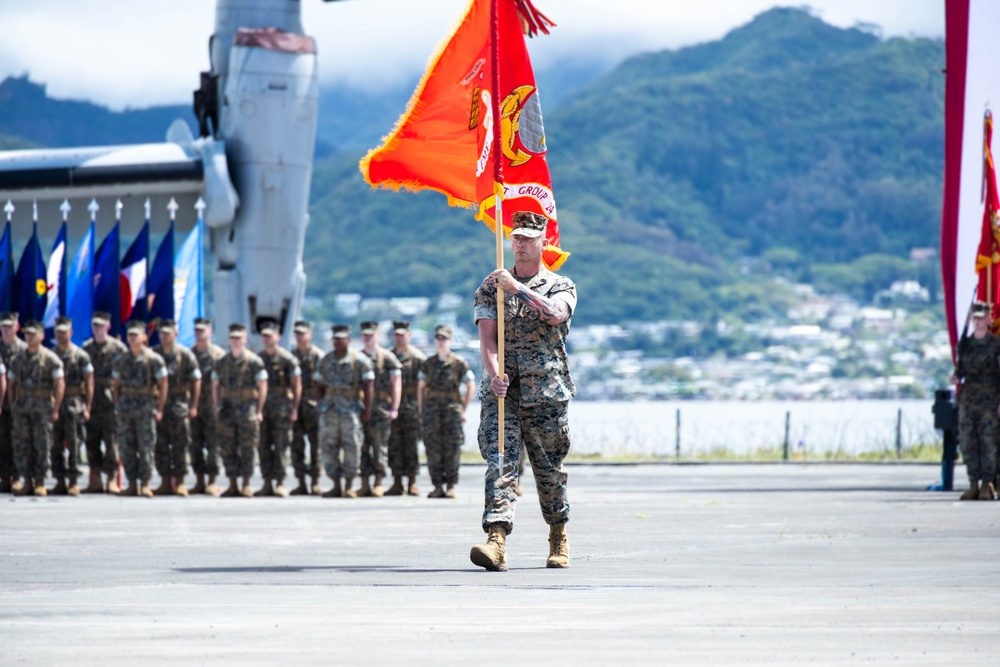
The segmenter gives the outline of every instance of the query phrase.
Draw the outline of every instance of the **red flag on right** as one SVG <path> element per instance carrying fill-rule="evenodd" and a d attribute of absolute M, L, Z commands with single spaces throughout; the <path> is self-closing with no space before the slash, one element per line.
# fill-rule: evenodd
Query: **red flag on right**
<path fill-rule="evenodd" d="M 984 202 L 984 208 L 980 241 L 976 262 L 976 271 L 978 275 L 977 300 L 990 304 L 994 331 L 997 329 L 998 305 L 1000 301 L 1000 230 L 996 224 L 1000 215 L 1000 198 L 997 187 L 995 169 L 991 148 L 993 128 L 992 112 L 987 109 L 984 120 L 983 171 L 982 195 Z"/>

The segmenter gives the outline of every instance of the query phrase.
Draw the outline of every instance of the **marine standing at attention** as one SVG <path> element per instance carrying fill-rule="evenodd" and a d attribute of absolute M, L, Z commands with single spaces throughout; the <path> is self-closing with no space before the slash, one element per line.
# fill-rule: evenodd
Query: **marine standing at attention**
<path fill-rule="evenodd" d="M 319 415 L 315 384 L 315 374 L 323 355 L 323 351 L 312 343 L 313 334 L 311 322 L 301 320 L 294 323 L 294 330 L 296 345 L 292 352 L 300 365 L 302 390 L 299 405 L 298 419 L 294 422 L 291 455 L 293 468 L 299 484 L 290 495 L 320 495 L 320 465 L 321 457 L 318 431 Z M 306 475 L 312 476 L 312 486 L 306 484 Z M 309 447 L 308 466 L 306 462 L 306 439 Z"/>
<path fill-rule="evenodd" d="M 421 420 L 418 405 L 419 378 L 426 356 L 417 348 L 410 344 L 410 321 L 393 321 L 393 334 L 394 344 L 393 353 L 401 364 L 401 398 L 397 418 L 392 422 L 388 446 L 388 464 L 394 476 L 394 482 L 385 495 L 419 495 L 419 490 L 416 481 L 419 470 L 419 454 L 418 445 L 421 435 Z M 403 487 L 404 476 L 408 479 L 407 487 Z"/>
<path fill-rule="evenodd" d="M 283 483 L 287 471 L 288 453 L 292 440 L 293 423 L 297 420 L 302 388 L 300 367 L 296 357 L 279 345 L 280 331 L 277 322 L 269 320 L 261 325 L 260 332 L 265 347 L 259 356 L 264 364 L 267 375 L 268 388 L 260 434 L 259 457 L 263 486 L 255 495 L 284 497 L 288 495 Z"/>
<path fill-rule="evenodd" d="M 86 447 L 89 470 L 89 483 L 82 493 L 107 493 L 116 495 L 121 491 L 117 482 L 120 457 L 112 373 L 116 360 L 128 351 L 126 345 L 109 334 L 111 315 L 105 311 L 94 311 L 91 321 L 92 337 L 84 342 L 83 349 L 89 356 L 94 369 L 95 392 L 86 432 Z M 106 488 L 102 476 L 102 472 L 107 477 Z"/>
<path fill-rule="evenodd" d="M 57 345 L 54 351 L 63 364 L 65 389 L 59 418 L 54 427 L 51 461 L 53 475 L 58 482 L 51 492 L 55 495 L 79 496 L 80 490 L 77 481 L 80 475 L 79 458 L 85 438 L 85 424 L 89 420 L 94 393 L 94 369 L 89 357 L 81 348 L 72 343 L 72 320 L 68 317 L 57 317 L 54 327 Z"/>
<path fill-rule="evenodd" d="M 189 450 L 191 465 L 196 477 L 196 483 L 189 493 L 216 496 L 220 493 L 216 483 L 219 472 L 219 445 L 215 411 L 212 401 L 211 380 L 216 362 L 224 356 L 227 351 L 212 342 L 213 329 L 211 320 L 204 318 L 194 318 L 195 346 L 191 349 L 198 363 L 202 379 L 197 415 L 190 420 L 191 436 L 191 444 Z"/>
<path fill-rule="evenodd" d="M 377 321 L 361 322 L 363 352 L 372 363 L 374 374 L 374 396 L 371 417 L 364 425 L 360 466 L 362 479 L 359 495 L 364 496 L 382 497 L 384 493 L 382 481 L 386 474 L 387 464 L 388 443 L 392 422 L 397 418 L 401 394 L 401 365 L 393 353 L 378 344 L 379 329 Z M 370 476 L 373 482 L 369 486 Z"/>
<path fill-rule="evenodd" d="M 470 556 L 473 563 L 488 570 L 507 571 L 505 538 L 512 531 L 516 504 L 517 464 L 523 442 L 532 467 L 543 518 L 550 528 L 547 567 L 569 567 L 569 550 L 565 527 L 568 521 L 567 474 L 562 464 L 570 448 L 567 407 L 576 390 L 569 372 L 566 344 L 571 318 L 577 304 L 576 287 L 571 280 L 547 270 L 542 264 L 547 218 L 527 211 L 513 214 L 511 238 L 515 260 L 513 271 L 499 269 L 489 275 L 475 293 L 474 316 L 479 330 L 484 373 L 479 391 L 482 407 L 478 436 L 480 450 L 488 465 L 485 480 L 485 506 L 481 525 L 488 536 L 487 543 L 473 546 Z M 497 284 L 505 291 L 505 369 L 498 366 Z M 505 397 L 505 452 L 509 457 L 503 471 L 498 471 L 498 397 Z"/>
<path fill-rule="evenodd" d="M 20 492 L 22 487 L 14 460 L 13 431 L 13 414 L 11 410 L 11 399 L 8 392 L 3 398 L 0 408 L 0 493 Z M 0 361 L 9 369 L 15 357 L 27 348 L 26 343 L 16 336 L 19 329 L 18 312 L 5 312 L 0 315 Z"/>
<path fill-rule="evenodd" d="M 175 495 L 187 497 L 188 493 L 185 483 L 187 468 L 187 458 L 191 442 L 191 432 L 190 419 L 197 417 L 202 387 L 202 374 L 197 359 L 191 350 L 177 342 L 177 326 L 175 321 L 167 319 L 158 324 L 160 343 L 152 350 L 163 358 L 168 374 L 168 397 L 163 416 L 157 427 L 157 438 L 154 454 L 156 468 L 161 477 L 161 486 L 154 491 L 154 495 Z"/>

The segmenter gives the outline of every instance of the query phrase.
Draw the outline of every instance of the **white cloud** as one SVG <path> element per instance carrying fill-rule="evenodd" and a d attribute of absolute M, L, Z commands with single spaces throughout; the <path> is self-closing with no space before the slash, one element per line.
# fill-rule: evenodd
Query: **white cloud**
<path fill-rule="evenodd" d="M 89 99 L 118 108 L 189 102 L 200 71 L 208 68 L 208 40 L 214 28 L 215 4 L 209 0 L 34 0 L 30 2 L 7 2 L 0 4 L 0 25 L 5 26 L 5 37 L 0 42 L 0 78 L 29 72 L 33 81 L 47 84 L 51 95 L 62 98 Z M 314 0 L 290 0 L 301 4 L 305 29 L 318 42 L 321 78 L 325 81 L 345 81 L 371 88 L 412 79 L 464 10 L 468 0 L 357 0 L 329 4 Z M 705 0 L 691 3 L 674 1 L 651 3 L 646 0 L 536 0 L 536 5 L 559 25 L 550 36 L 537 38 L 530 43 L 533 60 L 540 66 L 564 57 L 616 60 L 637 52 L 677 47 L 716 39 L 777 3 L 772 0 Z M 880 24 L 886 35 L 923 35 L 939 37 L 943 34 L 943 2 L 934 0 L 813 0 L 814 11 L 828 22 L 845 27 L 861 22 Z"/>

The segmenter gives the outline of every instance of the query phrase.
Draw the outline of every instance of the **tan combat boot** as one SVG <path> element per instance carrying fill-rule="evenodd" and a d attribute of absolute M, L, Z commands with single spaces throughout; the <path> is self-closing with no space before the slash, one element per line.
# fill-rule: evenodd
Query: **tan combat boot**
<path fill-rule="evenodd" d="M 273 496 L 274 492 L 271 481 L 272 480 L 268 479 L 264 481 L 264 484 L 260 490 L 253 494 L 256 497 L 266 497 Z"/>
<path fill-rule="evenodd" d="M 44 485 L 44 478 L 36 481 L 33 486 L 33 495 L 39 497 L 45 497 L 47 494 L 47 490 Z"/>
<path fill-rule="evenodd" d="M 184 482 L 184 478 L 180 476 L 174 478 L 176 482 L 175 489 L 175 495 L 182 497 L 188 497 L 189 492 Z"/>
<path fill-rule="evenodd" d="M 106 489 L 107 493 L 113 495 L 118 495 L 121 493 L 121 489 L 116 479 L 116 476 L 112 474 L 109 474 L 108 477 Z"/>
<path fill-rule="evenodd" d="M 457 492 L 453 483 L 449 483 L 445 492 L 445 497 L 449 499 L 453 499 L 457 498 Z"/>
<path fill-rule="evenodd" d="M 200 474 L 196 474 L 196 483 L 194 487 L 189 492 L 194 495 L 198 495 L 206 493 L 206 489 L 204 475 Z"/>
<path fill-rule="evenodd" d="M 960 500 L 977 500 L 979 497 L 979 482 L 975 479 L 969 479 L 970 488 L 963 492 L 960 497 Z"/>
<path fill-rule="evenodd" d="M 104 493 L 105 490 L 100 473 L 92 470 L 89 475 L 89 482 L 87 487 L 81 492 L 86 494 L 97 493 Z"/>
<path fill-rule="evenodd" d="M 15 483 L 18 487 L 14 494 L 18 496 L 31 496 L 34 492 L 34 487 L 33 482 L 30 478 L 26 478 L 22 481 L 18 479 Z"/>
<path fill-rule="evenodd" d="M 321 495 L 322 492 L 320 484 L 320 476 L 315 474 L 312 479 L 311 491 L 312 495 Z"/>
<path fill-rule="evenodd" d="M 415 477 L 409 477 L 409 483 L 407 489 L 407 494 L 413 496 L 417 496 L 420 492 L 419 488 L 416 483 Z"/>
<path fill-rule="evenodd" d="M 404 490 L 402 477 L 398 476 L 394 476 L 394 481 L 388 490 L 385 491 L 385 495 L 390 496 L 398 496 L 403 495 Z"/>
<path fill-rule="evenodd" d="M 21 481 L 18 477 L 11 478 L 10 489 L 10 493 L 16 495 L 20 495 L 23 488 L 23 485 Z"/>
<path fill-rule="evenodd" d="M 222 493 L 222 497 L 238 497 L 240 494 L 240 490 L 237 478 L 232 476 L 229 480 L 230 483 L 228 489 Z"/>
<path fill-rule="evenodd" d="M 488 538 L 485 544 L 478 544 L 473 546 L 470 553 L 471 563 L 490 571 L 499 571 L 503 572 L 508 570 L 505 546 L 506 531 L 500 524 L 491 524 L 488 528 Z"/>
<path fill-rule="evenodd" d="M 213 496 L 218 496 L 220 492 L 219 488 L 216 484 L 216 475 L 208 475 L 208 482 L 204 490 L 205 494 Z"/>
<path fill-rule="evenodd" d="M 565 568 L 569 567 L 569 557 L 570 551 L 566 532 L 565 525 L 556 526 L 550 526 L 549 539 L 549 555 L 546 561 L 546 567 L 551 568 Z"/>
<path fill-rule="evenodd" d="M 327 498 L 339 498 L 343 495 L 341 486 L 341 482 L 339 477 L 335 477 L 333 480 L 334 485 L 330 490 L 322 494 L 322 497 Z"/>
<path fill-rule="evenodd" d="M 71 479 L 68 486 L 67 491 L 67 496 L 77 497 L 80 495 L 81 491 L 76 480 L 77 479 Z"/>
<path fill-rule="evenodd" d="M 58 476 L 56 484 L 50 492 L 53 495 L 67 495 L 67 488 L 65 478 Z"/>
<path fill-rule="evenodd" d="M 278 481 L 274 488 L 274 496 L 277 497 L 286 498 L 288 495 L 288 493 L 283 485 L 283 483 Z"/>
<path fill-rule="evenodd" d="M 309 495 L 309 489 L 306 483 L 305 476 L 303 475 L 297 477 L 298 481 L 298 486 L 289 493 L 293 496 L 305 495 Z"/>
<path fill-rule="evenodd" d="M 361 476 L 361 485 L 358 491 L 357 495 L 361 497 L 368 497 L 372 495 L 371 487 L 369 485 L 369 479 L 367 475 Z"/>
<path fill-rule="evenodd" d="M 346 477 L 344 480 L 344 487 L 343 496 L 347 498 L 358 498 L 359 496 L 358 492 L 352 489 L 353 479 L 352 477 Z"/>
<path fill-rule="evenodd" d="M 240 495 L 241 497 L 250 498 L 255 495 L 251 488 L 250 483 L 250 477 L 244 477 L 243 484 L 241 488 Z"/>
<path fill-rule="evenodd" d="M 382 478 L 376 475 L 373 480 L 373 485 L 371 489 L 371 497 L 382 497 L 385 495 L 384 490 L 382 484 Z"/>
<path fill-rule="evenodd" d="M 993 483 L 984 481 L 980 485 L 980 491 L 978 496 L 978 500 L 996 500 L 996 495 Z"/>
<path fill-rule="evenodd" d="M 173 495 L 174 492 L 172 482 L 172 478 L 168 475 L 161 478 L 161 485 L 152 492 L 156 496 L 164 496 Z"/>
<path fill-rule="evenodd" d="M 139 496 L 142 497 L 150 498 L 154 497 L 154 492 L 151 487 L 149 481 L 143 481 L 139 490 Z"/>

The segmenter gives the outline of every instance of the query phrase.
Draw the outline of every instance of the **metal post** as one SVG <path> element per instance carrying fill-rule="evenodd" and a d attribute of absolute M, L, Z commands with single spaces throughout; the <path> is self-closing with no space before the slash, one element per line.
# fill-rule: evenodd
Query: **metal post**
<path fill-rule="evenodd" d="M 902 421 L 902 409 L 900 408 L 897 413 L 896 436 L 896 450 L 897 458 L 901 457 L 902 441 L 901 431 Z"/>
<path fill-rule="evenodd" d="M 676 411 L 675 440 L 675 457 L 679 459 L 680 458 L 681 444 L 681 412 L 679 408 Z"/>
<path fill-rule="evenodd" d="M 786 411 L 785 426 L 784 440 L 783 451 L 783 461 L 788 461 L 789 457 L 789 449 L 790 427 L 790 411 Z"/>

